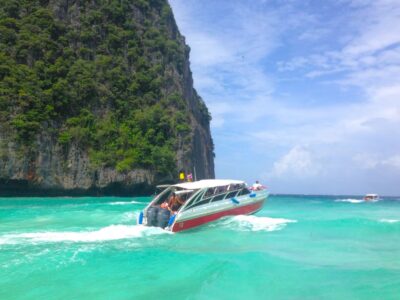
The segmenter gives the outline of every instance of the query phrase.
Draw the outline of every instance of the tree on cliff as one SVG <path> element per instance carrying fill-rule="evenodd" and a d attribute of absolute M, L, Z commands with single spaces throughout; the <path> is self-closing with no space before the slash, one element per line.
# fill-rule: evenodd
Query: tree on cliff
<path fill-rule="evenodd" d="M 4 148 L 7 141 L 14 141 L 20 154 L 35 157 L 38 147 L 38 137 L 44 134 L 51 136 L 66 154 L 72 145 L 87 152 L 93 169 L 108 167 L 124 172 L 136 168 L 149 169 L 161 176 L 173 176 L 177 170 L 176 152 L 180 149 L 187 152 L 193 136 L 191 125 L 193 121 L 188 101 L 183 94 L 182 81 L 185 63 L 189 52 L 176 28 L 170 7 L 165 0 L 95 0 L 89 1 L 3 0 L 0 6 L 0 127 L 3 132 L 0 147 Z M 197 97 L 198 110 L 205 126 L 209 126 L 209 113 L 201 99 Z"/>

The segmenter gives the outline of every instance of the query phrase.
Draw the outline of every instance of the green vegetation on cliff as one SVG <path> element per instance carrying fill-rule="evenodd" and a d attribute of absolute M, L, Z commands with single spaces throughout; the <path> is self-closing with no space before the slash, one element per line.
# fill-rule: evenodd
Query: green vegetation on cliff
<path fill-rule="evenodd" d="M 175 171 L 176 165 L 175 157 L 176 145 L 190 139 L 190 118 L 188 104 L 184 99 L 181 91 L 172 88 L 177 77 L 181 76 L 188 53 L 187 47 L 180 41 L 178 32 L 172 30 L 173 16 L 166 0 L 100 0 L 84 1 L 2 0 L 0 7 L 0 127 L 8 131 L 24 151 L 35 151 L 35 145 L 38 135 L 44 132 L 54 137 L 64 150 L 74 143 L 88 152 L 92 166 L 111 166 L 122 172 L 138 167 L 149 168 L 160 174 L 167 174 Z M 199 105 L 205 119 L 209 122 L 209 113 L 200 99 Z"/>

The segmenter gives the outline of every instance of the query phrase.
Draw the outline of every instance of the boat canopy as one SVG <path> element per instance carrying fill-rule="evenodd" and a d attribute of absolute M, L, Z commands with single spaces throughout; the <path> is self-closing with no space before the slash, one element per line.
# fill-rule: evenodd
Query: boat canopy
<path fill-rule="evenodd" d="M 195 190 L 188 190 L 184 189 L 186 190 L 181 190 L 173 192 L 177 195 L 181 195 L 190 193 L 194 191 Z"/>
<path fill-rule="evenodd" d="M 207 180 L 202 180 L 198 181 L 181 183 L 172 186 L 184 189 L 196 190 L 204 188 L 210 188 L 222 186 L 226 186 L 232 184 L 243 184 L 246 182 L 237 180 L 221 179 L 205 179 Z"/>

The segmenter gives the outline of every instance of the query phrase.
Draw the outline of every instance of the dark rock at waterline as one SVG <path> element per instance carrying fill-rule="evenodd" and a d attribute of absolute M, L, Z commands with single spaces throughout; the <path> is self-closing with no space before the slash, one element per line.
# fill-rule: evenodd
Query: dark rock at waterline
<path fill-rule="evenodd" d="M 121 183 L 112 183 L 107 186 L 102 188 L 92 187 L 88 189 L 75 188 L 66 190 L 62 188 L 44 188 L 38 185 L 33 184 L 27 180 L 0 180 L 0 197 L 35 197 L 40 196 L 44 197 L 67 196 L 123 196 L 127 197 L 136 196 L 148 196 L 154 194 L 155 187 L 147 184 L 148 183 L 141 183 L 128 185 Z"/>

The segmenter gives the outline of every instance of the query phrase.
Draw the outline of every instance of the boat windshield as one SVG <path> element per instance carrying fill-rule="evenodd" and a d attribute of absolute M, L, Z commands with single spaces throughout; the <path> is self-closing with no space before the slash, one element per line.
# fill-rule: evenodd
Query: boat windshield
<path fill-rule="evenodd" d="M 184 189 L 178 188 L 174 186 L 170 186 L 164 190 L 159 194 L 155 197 L 151 204 L 152 206 L 160 205 L 165 202 L 167 202 L 173 193 L 174 194 L 180 198 L 183 202 L 187 201 L 192 196 L 195 191 L 194 190 Z"/>
<path fill-rule="evenodd" d="M 184 207 L 183 210 L 210 203 L 241 196 L 246 195 L 252 193 L 248 189 L 245 184 L 231 184 L 227 185 L 220 186 L 207 188 L 200 191 L 189 200 Z"/>
<path fill-rule="evenodd" d="M 246 195 L 251 193 L 244 182 L 233 182 L 235 183 L 224 182 L 223 185 L 198 188 L 196 185 L 190 185 L 186 184 L 169 186 L 154 198 L 150 205 L 151 206 L 159 206 L 163 203 L 168 201 L 173 193 L 178 196 L 182 203 L 182 206 L 178 209 L 181 211 L 201 205 L 209 203 Z M 190 189 L 186 187 L 195 187 Z"/>

